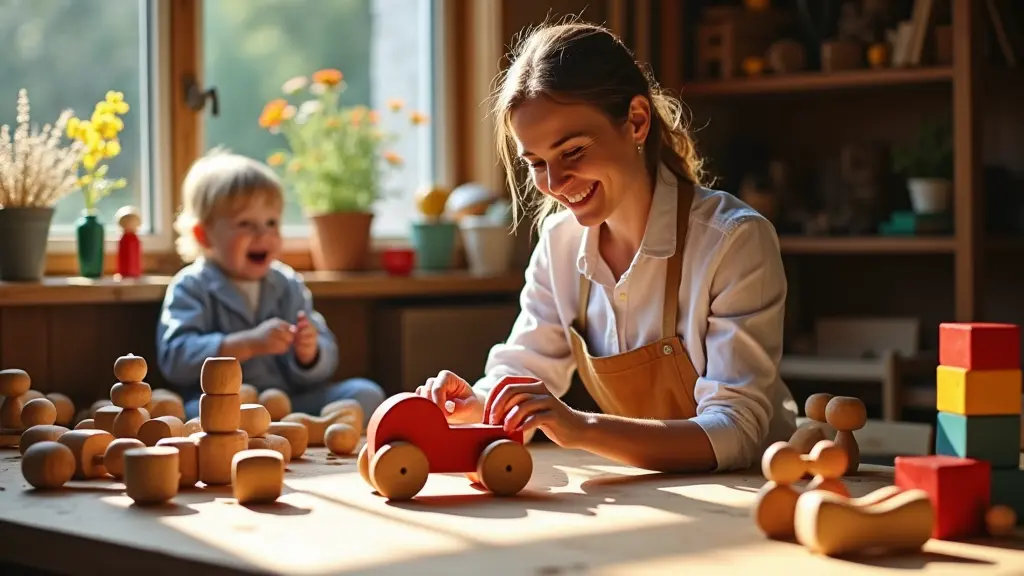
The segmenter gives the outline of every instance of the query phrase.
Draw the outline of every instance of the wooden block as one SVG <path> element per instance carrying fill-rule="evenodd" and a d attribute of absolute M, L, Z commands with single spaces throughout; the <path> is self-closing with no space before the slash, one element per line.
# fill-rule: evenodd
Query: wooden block
<path fill-rule="evenodd" d="M 990 463 L 992 468 L 1016 468 L 1019 464 L 1021 419 L 1018 415 L 996 416 L 967 416 L 946 412 L 938 412 L 935 444 L 935 454 L 984 460 Z"/>
<path fill-rule="evenodd" d="M 938 411 L 966 415 L 1017 415 L 1021 414 L 1022 370 L 971 370 L 951 366 L 939 365 L 936 372 L 937 384 L 937 398 L 936 407 Z"/>
<path fill-rule="evenodd" d="M 1020 368 L 1020 331 L 1017 325 L 1001 323 L 941 323 L 939 330 L 939 364 L 973 370 L 1011 370 Z"/>
<path fill-rule="evenodd" d="M 173 498 L 178 493 L 179 477 L 179 451 L 173 447 L 163 446 L 155 446 L 129 449 L 124 454 L 124 480 L 127 495 L 138 505 L 150 505 L 161 504 Z"/>
<path fill-rule="evenodd" d="M 200 380 L 201 389 L 205 394 L 216 395 L 238 395 L 241 390 L 243 373 L 240 364 L 236 358 L 228 357 L 210 357 L 205 360 L 201 369 Z"/>
<path fill-rule="evenodd" d="M 179 453 L 179 488 L 193 488 L 199 479 L 199 471 L 198 440 L 190 437 L 170 437 L 158 440 L 156 446 L 169 446 L 178 449 Z"/>
<path fill-rule="evenodd" d="M 991 474 L 991 504 L 1007 506 L 1015 512 L 1018 526 L 1024 524 L 1024 470 L 1013 468 L 1008 469 L 992 469 Z"/>
<path fill-rule="evenodd" d="M 192 436 L 198 439 L 199 451 L 199 478 L 205 485 L 225 485 L 231 483 L 232 461 L 233 456 L 243 450 L 247 449 L 248 437 L 244 431 L 238 430 L 233 432 L 219 433 L 200 432 Z"/>
<path fill-rule="evenodd" d="M 108 432 L 96 429 L 72 430 L 60 436 L 58 442 L 69 447 L 75 456 L 76 464 L 74 478 L 82 480 L 100 477 L 106 475 L 107 471 L 103 463 L 103 456 L 110 443 L 114 442 L 114 436 Z"/>
<path fill-rule="evenodd" d="M 266 449 L 252 449 L 238 452 L 233 456 L 231 466 L 231 481 L 233 494 L 240 504 L 261 503 L 269 503 L 274 501 L 281 495 L 285 468 L 285 462 L 283 456 L 277 451 Z"/>
<path fill-rule="evenodd" d="M 904 489 L 922 489 L 928 494 L 935 512 L 935 519 L 931 536 L 937 539 L 954 539 L 982 534 L 985 530 L 984 516 L 990 505 L 991 485 L 991 466 L 987 461 L 940 455 L 924 456 L 896 457 L 894 485 Z"/>
<path fill-rule="evenodd" d="M 156 446 L 160 439 L 184 436 L 184 425 L 182 421 L 175 416 L 161 416 L 159 417 L 150 419 L 143 423 L 138 432 L 137 437 L 140 440 L 147 446 Z"/>
<path fill-rule="evenodd" d="M 268 435 L 276 435 L 284 438 L 290 443 L 290 460 L 300 459 L 308 447 L 309 443 L 309 433 L 307 428 L 303 424 L 295 422 L 273 422 L 268 428 Z"/>
<path fill-rule="evenodd" d="M 231 432 L 239 429 L 241 421 L 241 398 L 239 394 L 216 395 L 205 393 L 200 396 L 199 416 L 202 429 L 206 432 L 219 433 Z"/>

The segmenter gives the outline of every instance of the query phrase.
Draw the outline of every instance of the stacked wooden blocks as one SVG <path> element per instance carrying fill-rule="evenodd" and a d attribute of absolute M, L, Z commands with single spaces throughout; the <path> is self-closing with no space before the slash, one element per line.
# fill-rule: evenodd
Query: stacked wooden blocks
<path fill-rule="evenodd" d="M 232 480 L 232 462 L 235 455 L 248 448 L 248 435 L 241 428 L 241 401 L 242 369 L 236 358 L 211 357 L 205 360 L 201 370 L 200 383 L 203 393 L 200 398 L 199 416 L 202 431 L 193 435 L 198 438 L 199 480 L 208 485 L 229 485 Z"/>
<path fill-rule="evenodd" d="M 1022 374 L 1020 362 L 1020 333 L 1017 325 L 992 323 L 942 323 L 940 327 L 940 351 L 937 372 L 937 411 L 935 456 L 896 458 L 896 485 L 906 488 L 921 488 L 928 492 L 936 511 L 933 537 L 943 539 L 960 538 L 982 533 L 990 506 L 1003 505 L 1015 511 L 1018 519 L 1024 519 L 1024 495 L 1013 488 L 1024 482 L 1024 472 L 1020 468 L 1020 447 Z"/>

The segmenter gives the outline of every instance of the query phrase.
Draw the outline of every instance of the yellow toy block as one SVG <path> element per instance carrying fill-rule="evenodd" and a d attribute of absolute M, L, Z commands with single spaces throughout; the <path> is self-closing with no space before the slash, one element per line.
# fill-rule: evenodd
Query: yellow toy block
<path fill-rule="evenodd" d="M 937 370 L 937 410 L 968 416 L 1021 414 L 1022 370 L 969 370 L 957 367 L 938 365 Z"/>

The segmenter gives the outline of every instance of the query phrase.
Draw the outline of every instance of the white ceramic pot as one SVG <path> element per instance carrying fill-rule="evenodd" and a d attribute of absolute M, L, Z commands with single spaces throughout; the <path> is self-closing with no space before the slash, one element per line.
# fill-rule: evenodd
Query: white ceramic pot
<path fill-rule="evenodd" d="M 952 192 L 952 181 L 941 178 L 910 178 L 907 182 L 907 186 L 910 192 L 911 203 L 914 211 L 919 214 L 940 213 L 948 211 Z"/>
<path fill-rule="evenodd" d="M 459 224 L 468 266 L 471 273 L 475 275 L 497 275 L 507 273 L 510 268 L 514 244 L 510 228 L 506 222 L 480 216 L 467 215 L 460 219 Z"/>

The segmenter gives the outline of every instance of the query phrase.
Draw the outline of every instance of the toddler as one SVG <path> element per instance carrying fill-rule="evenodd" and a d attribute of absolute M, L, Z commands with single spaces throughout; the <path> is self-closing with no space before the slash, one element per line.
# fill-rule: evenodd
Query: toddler
<path fill-rule="evenodd" d="M 166 292 L 157 329 L 157 363 L 166 380 L 182 389 L 187 419 L 198 416 L 200 370 L 206 357 L 233 356 L 241 363 L 244 381 L 262 390 L 276 386 L 289 394 L 294 411 L 318 415 L 323 405 L 345 397 L 359 401 L 367 419 L 386 396 L 379 385 L 362 377 L 332 383 L 338 360 L 337 341 L 320 314 L 313 309 L 310 292 L 297 272 L 277 259 L 282 243 L 279 227 L 284 203 L 282 186 L 270 167 L 244 156 L 216 150 L 195 162 L 183 183 L 183 209 L 174 226 L 179 231 L 178 252 L 188 264 L 175 275 Z"/>

